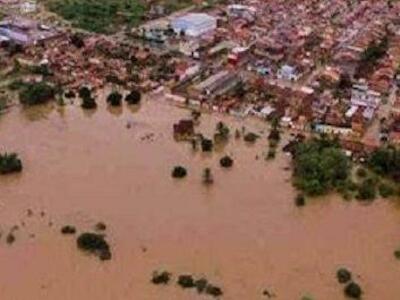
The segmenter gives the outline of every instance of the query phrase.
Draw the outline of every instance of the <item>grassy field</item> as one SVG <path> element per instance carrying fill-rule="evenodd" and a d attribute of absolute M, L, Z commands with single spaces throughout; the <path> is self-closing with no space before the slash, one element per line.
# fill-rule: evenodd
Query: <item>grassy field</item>
<path fill-rule="evenodd" d="M 143 22 L 150 7 L 140 0 L 42 0 L 49 10 L 56 13 L 65 19 L 71 22 L 73 26 L 89 31 L 101 33 L 111 33 L 117 29 L 121 25 L 135 26 Z M 168 11 L 174 11 L 185 7 L 191 4 L 191 0 L 168 0 L 162 3 Z"/>

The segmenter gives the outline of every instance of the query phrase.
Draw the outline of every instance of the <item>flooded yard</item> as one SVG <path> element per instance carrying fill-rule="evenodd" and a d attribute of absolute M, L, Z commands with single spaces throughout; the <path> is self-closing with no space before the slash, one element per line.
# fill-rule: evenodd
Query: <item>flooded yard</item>
<path fill-rule="evenodd" d="M 120 300 L 130 299 L 147 300 L 169 299 L 178 300 L 208 298 L 193 291 L 182 290 L 175 283 L 177 274 L 187 273 L 206 277 L 220 286 L 224 292 L 223 299 L 269 299 L 262 292 L 267 288 L 277 299 L 294 300 L 308 294 L 320 300 L 344 300 L 343 289 L 334 277 L 340 265 L 350 268 L 365 292 L 364 300 L 392 300 L 400 298 L 400 265 L 393 255 L 393 251 L 400 246 L 400 210 L 394 201 L 378 200 L 367 206 L 354 201 L 346 202 L 335 196 L 312 200 L 304 209 L 294 206 L 295 193 L 290 182 L 291 173 L 284 170 L 291 162 L 282 152 L 272 161 L 264 161 L 268 143 L 265 135 L 253 146 L 233 137 L 226 147 L 210 154 L 193 151 L 190 144 L 174 142 L 171 126 L 180 118 L 189 116 L 189 112 L 151 99 L 138 108 L 108 109 L 102 105 L 95 112 L 87 113 L 76 106 L 35 108 L 27 110 L 16 107 L 0 118 L 0 146 L 2 150 L 17 152 L 24 162 L 22 174 L 0 177 L 0 226 L 2 234 L 0 241 L 0 299 L 75 300 L 79 299 Z M 75 225 L 79 232 L 91 230 L 98 221 L 107 223 L 107 237 L 113 252 L 113 259 L 104 263 L 77 250 L 75 238 L 60 235 L 60 227 L 67 224 Z M 165 269 L 172 272 L 174 282 L 166 286 L 155 286 L 150 283 L 152 271 Z M 223 117 L 231 129 L 244 126 L 257 132 L 266 128 L 263 123 L 251 120 L 245 122 Z M 202 115 L 200 129 L 210 137 L 220 116 Z M 188 175 L 184 180 L 172 180 L 170 173 L 175 164 L 187 167 Z M 202 170 L 211 167 L 216 183 L 210 187 L 202 184 Z M 231 155 L 235 162 L 231 170 L 220 169 L 219 160 L 225 153 Z M 9 246 L 5 240 L 6 234 L 15 224 L 20 228 L 15 231 L 16 242 Z"/>

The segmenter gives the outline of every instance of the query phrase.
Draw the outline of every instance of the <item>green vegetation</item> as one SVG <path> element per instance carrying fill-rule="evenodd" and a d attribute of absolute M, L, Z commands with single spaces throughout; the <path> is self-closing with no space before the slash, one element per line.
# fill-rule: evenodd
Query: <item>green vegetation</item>
<path fill-rule="evenodd" d="M 175 166 L 172 171 L 171 176 L 174 178 L 183 178 L 187 176 L 187 171 L 184 167 L 180 166 Z"/>
<path fill-rule="evenodd" d="M 295 199 L 295 202 L 296 206 L 300 207 L 305 206 L 305 196 L 302 194 L 298 194 Z"/>
<path fill-rule="evenodd" d="M 156 285 L 164 284 L 165 285 L 169 283 L 171 275 L 172 274 L 166 271 L 161 271 L 163 272 L 154 271 L 152 277 L 151 282 Z"/>
<path fill-rule="evenodd" d="M 103 33 L 109 33 L 113 31 L 115 27 L 122 24 L 126 24 L 134 26 L 140 23 L 145 13 L 145 6 L 138 0 L 78 0 L 48 0 L 47 5 L 50 10 L 58 14 L 65 19 L 71 21 L 73 25 L 88 31 Z"/>
<path fill-rule="evenodd" d="M 256 142 L 256 141 L 259 137 L 260 136 L 252 132 L 249 132 L 244 135 L 244 141 L 249 143 L 253 143 Z"/>
<path fill-rule="evenodd" d="M 22 162 L 18 157 L 17 153 L 13 153 L 7 154 L 9 153 L 3 153 L 5 154 L 0 154 L 0 174 L 8 174 L 21 172 L 23 167 L 22 166 Z"/>
<path fill-rule="evenodd" d="M 203 171 L 203 183 L 207 185 L 213 184 L 214 183 L 214 179 L 210 168 L 205 168 Z"/>
<path fill-rule="evenodd" d="M 78 248 L 89 253 L 97 255 L 100 259 L 101 260 L 110 260 L 111 258 L 111 253 L 109 245 L 105 240 L 103 235 L 92 233 L 84 233 L 79 236 L 77 240 L 77 244 Z"/>
<path fill-rule="evenodd" d="M 337 272 L 336 275 L 338 282 L 342 284 L 345 284 L 351 281 L 352 277 L 352 275 L 350 271 L 348 269 L 344 268 L 340 268 Z"/>
<path fill-rule="evenodd" d="M 21 103 L 25 105 L 33 105 L 42 104 L 52 99 L 54 99 L 56 92 L 55 88 L 47 83 L 42 81 L 37 83 L 26 83 L 20 86 L 19 98 Z"/>
<path fill-rule="evenodd" d="M 136 90 L 132 90 L 129 94 L 126 95 L 125 100 L 128 104 L 132 105 L 136 105 L 140 103 L 141 99 L 141 95 L 140 91 Z"/>
<path fill-rule="evenodd" d="M 230 168 L 232 167 L 234 162 L 232 158 L 229 156 L 227 155 L 223 157 L 220 160 L 220 166 L 224 168 Z"/>
<path fill-rule="evenodd" d="M 214 139 L 215 143 L 221 142 L 225 142 L 229 139 L 230 131 L 229 127 L 224 123 L 222 122 L 218 122 L 216 126 L 216 131 L 214 135 Z"/>
<path fill-rule="evenodd" d="M 205 138 L 204 137 L 201 141 L 201 147 L 203 152 L 211 152 L 213 149 L 213 141 L 209 139 Z"/>
<path fill-rule="evenodd" d="M 177 284 L 183 288 L 185 289 L 189 288 L 193 288 L 195 287 L 195 283 L 193 277 L 190 275 L 180 275 L 178 278 Z"/>
<path fill-rule="evenodd" d="M 357 283 L 351 282 L 345 288 L 344 292 L 347 297 L 354 299 L 360 299 L 363 293 L 361 288 Z"/>
<path fill-rule="evenodd" d="M 61 228 L 61 233 L 65 235 L 72 235 L 76 233 L 76 228 L 74 226 L 68 225 L 66 225 Z"/>
<path fill-rule="evenodd" d="M 92 98 L 92 94 L 91 90 L 88 87 L 84 86 L 80 88 L 78 93 L 80 98 L 82 99 L 81 107 L 84 109 L 93 109 L 97 108 L 97 104 L 94 98 L 93 96 Z"/>
<path fill-rule="evenodd" d="M 393 147 L 382 147 L 372 153 L 368 161 L 368 164 L 371 169 L 379 175 L 392 179 L 396 182 L 400 182 L 400 149 Z"/>
<path fill-rule="evenodd" d="M 389 45 L 389 41 L 386 35 L 382 40 L 378 42 L 374 41 L 371 42 L 362 54 L 360 61 L 358 65 L 357 73 L 358 77 L 362 77 L 366 74 L 370 74 L 375 67 L 378 61 L 386 55 Z"/>
<path fill-rule="evenodd" d="M 112 106 L 121 106 L 122 102 L 122 100 L 123 96 L 118 92 L 116 91 L 114 91 L 110 93 L 107 98 L 107 103 L 111 105 Z"/>
<path fill-rule="evenodd" d="M 360 200 L 373 200 L 375 199 L 377 195 L 376 184 L 374 180 L 370 178 L 366 179 L 358 186 L 358 191 L 356 197 Z"/>
<path fill-rule="evenodd" d="M 296 187 L 303 191 L 308 195 L 315 196 L 325 194 L 333 190 L 337 190 L 344 185 L 344 182 L 348 181 L 351 167 L 350 161 L 341 149 L 337 141 L 324 137 L 319 138 L 315 138 L 297 145 L 294 155 L 294 183 Z"/>

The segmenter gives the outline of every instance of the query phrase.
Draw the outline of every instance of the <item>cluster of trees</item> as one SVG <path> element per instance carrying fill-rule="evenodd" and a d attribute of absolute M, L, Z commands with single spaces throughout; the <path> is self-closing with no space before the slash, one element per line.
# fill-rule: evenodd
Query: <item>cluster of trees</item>
<path fill-rule="evenodd" d="M 120 24 L 124 24 L 137 25 L 142 19 L 145 14 L 146 10 L 145 6 L 138 0 L 126 0 L 122 1 L 118 0 L 50 0 L 47 4 L 50 10 L 58 14 L 67 20 L 71 21 L 76 26 L 89 31 L 101 33 L 106 33 L 111 32 L 114 26 Z"/>
<path fill-rule="evenodd" d="M 84 86 L 80 88 L 78 93 L 80 98 L 82 99 L 81 107 L 85 109 L 93 109 L 97 108 L 97 104 L 93 96 L 91 91 L 88 87 Z"/>
<path fill-rule="evenodd" d="M 372 41 L 361 55 L 361 59 L 358 66 L 357 73 L 358 77 L 362 77 L 371 72 L 374 68 L 379 60 L 386 55 L 389 45 L 388 36 L 387 35 L 378 42 Z"/>
<path fill-rule="evenodd" d="M 315 138 L 298 144 L 293 154 L 294 164 L 294 182 L 295 186 L 309 195 L 313 196 L 325 194 L 333 190 L 339 190 L 349 178 L 351 167 L 351 162 L 341 149 L 337 140 L 331 139 L 324 136 L 320 138 Z"/>
<path fill-rule="evenodd" d="M 50 100 L 54 99 L 56 93 L 56 89 L 48 83 L 41 81 L 43 82 L 31 83 L 26 83 L 22 85 L 19 94 L 19 98 L 21 103 L 27 105 L 33 105 L 46 103 Z"/>
<path fill-rule="evenodd" d="M 371 169 L 378 174 L 382 176 L 390 178 L 397 182 L 400 182 L 400 149 L 393 147 L 382 147 L 372 153 L 368 160 L 368 164 Z"/>
<path fill-rule="evenodd" d="M 111 254 L 111 250 L 109 245 L 105 239 L 104 235 L 87 232 L 85 232 L 80 235 L 77 239 L 77 247 L 82 250 L 89 253 L 93 254 L 99 257 L 100 260 L 110 260 L 112 255 Z"/>
<path fill-rule="evenodd" d="M 22 166 L 22 162 L 18 157 L 17 153 L 13 153 L 7 154 L 9 153 L 3 153 L 5 154 L 0 154 L 0 174 L 8 174 L 12 173 L 21 172 L 23 167 Z"/>

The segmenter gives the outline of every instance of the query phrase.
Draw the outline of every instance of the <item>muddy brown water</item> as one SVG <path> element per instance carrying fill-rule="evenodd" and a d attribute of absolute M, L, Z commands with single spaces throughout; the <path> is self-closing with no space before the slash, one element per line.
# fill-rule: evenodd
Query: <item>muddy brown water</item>
<path fill-rule="evenodd" d="M 400 244 L 400 208 L 392 201 L 379 200 L 367 206 L 354 202 L 345 202 L 335 196 L 313 201 L 301 210 L 293 205 L 295 193 L 289 182 L 290 173 L 283 169 L 290 164 L 288 158 L 281 153 L 275 161 L 265 162 L 262 157 L 268 143 L 264 137 L 252 147 L 234 139 L 223 149 L 210 155 L 193 152 L 190 145 L 173 142 L 172 122 L 189 115 L 187 111 L 155 101 L 147 101 L 139 109 L 125 107 L 120 110 L 111 110 L 101 107 L 94 113 L 85 113 L 79 107 L 69 106 L 63 108 L 45 107 L 26 110 L 15 108 L 9 113 L 0 117 L 0 149 L 18 152 L 24 161 L 24 173 L 0 178 L 0 226 L 3 234 L 0 240 L 0 298 L 7 300 L 66 300 L 91 299 L 106 300 L 207 299 L 206 295 L 198 295 L 193 291 L 181 290 L 174 284 L 160 287 L 149 284 L 153 270 L 169 270 L 175 275 L 183 273 L 205 276 L 224 290 L 224 299 L 239 300 L 268 299 L 261 294 L 265 288 L 276 294 L 276 299 L 295 300 L 309 293 L 316 299 L 331 300 L 344 299 L 342 288 L 335 280 L 335 271 L 340 266 L 347 266 L 355 273 L 365 292 L 365 299 L 393 300 L 400 299 L 400 263 L 394 259 L 393 252 Z M 59 232 L 61 225 L 74 224 L 79 231 L 92 229 L 98 220 L 107 223 L 107 238 L 112 248 L 113 260 L 102 262 L 77 250 L 74 237 L 62 236 Z M 178 182 L 170 177 L 171 168 L 178 164 L 186 166 L 190 176 Z M 220 116 L 202 115 L 201 132 L 211 133 Z M 203 167 L 212 167 L 215 179 L 214 186 L 206 187 L 200 182 Z M 226 152 L 236 159 L 232 170 L 221 170 L 217 161 Z M 5 236 L 13 225 L 19 225 L 14 245 L 6 245 Z M 266 126 L 260 122 L 245 121 L 246 127 L 261 131 Z M 243 122 L 224 118 L 233 128 L 242 126 Z M 34 211 L 32 216 L 27 216 L 27 209 Z"/>

